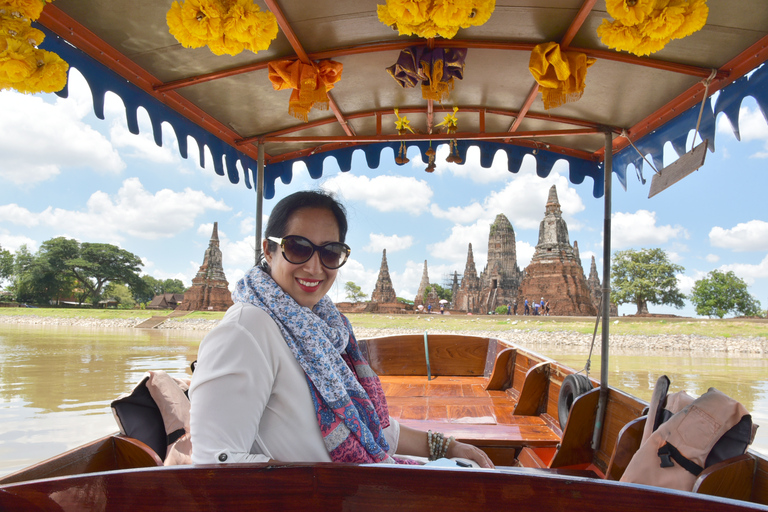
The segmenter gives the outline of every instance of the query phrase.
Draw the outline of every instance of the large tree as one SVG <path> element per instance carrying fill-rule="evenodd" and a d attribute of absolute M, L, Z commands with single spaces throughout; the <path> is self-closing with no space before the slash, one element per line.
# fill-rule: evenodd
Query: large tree
<path fill-rule="evenodd" d="M 367 298 L 367 294 L 362 291 L 361 287 L 357 285 L 351 281 L 347 281 L 345 287 L 346 297 L 353 302 L 357 302 L 365 300 Z"/>
<path fill-rule="evenodd" d="M 144 285 L 138 274 L 143 263 L 137 255 L 113 245 L 102 243 L 82 243 L 61 236 L 42 243 L 37 256 L 38 264 L 54 272 L 57 278 L 76 282 L 78 300 L 82 303 L 86 298 L 91 297 L 93 301 L 98 301 L 104 288 L 108 283 L 123 284 L 135 289 Z"/>
<path fill-rule="evenodd" d="M 652 249 L 630 250 L 620 251 L 614 254 L 613 263 L 611 269 L 611 278 L 612 284 L 611 299 L 618 304 L 633 303 L 637 305 L 637 314 L 648 314 L 648 303 L 659 305 L 667 304 L 681 309 L 684 305 L 684 295 L 678 288 L 676 274 L 683 272 L 685 268 L 671 262 L 664 251 L 658 247 Z"/>
<path fill-rule="evenodd" d="M 730 270 L 726 273 L 714 269 L 706 277 L 695 282 L 690 298 L 696 309 L 697 314 L 712 317 L 722 318 L 729 313 L 736 313 L 747 316 L 757 316 L 761 315 L 760 303 L 748 292 L 747 284 Z"/>

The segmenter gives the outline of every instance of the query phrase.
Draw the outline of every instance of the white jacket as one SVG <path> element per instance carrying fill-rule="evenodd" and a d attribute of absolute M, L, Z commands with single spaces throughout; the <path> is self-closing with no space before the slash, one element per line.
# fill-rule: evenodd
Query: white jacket
<path fill-rule="evenodd" d="M 271 459 L 287 462 L 331 462 L 317 420 L 305 374 L 288 347 L 277 325 L 266 312 L 250 304 L 237 303 L 227 311 L 219 325 L 204 338 L 199 348 L 197 365 L 190 385 L 192 456 L 193 463 L 200 464 L 242 462 L 265 462 Z M 390 417 L 391 426 L 383 431 L 390 445 L 390 455 L 395 453 L 399 438 L 399 424 Z"/>

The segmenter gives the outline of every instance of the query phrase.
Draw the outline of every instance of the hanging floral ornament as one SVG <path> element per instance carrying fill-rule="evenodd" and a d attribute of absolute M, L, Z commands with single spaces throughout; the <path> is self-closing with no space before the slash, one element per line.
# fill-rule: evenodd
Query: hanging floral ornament
<path fill-rule="evenodd" d="M 436 169 L 435 156 L 435 151 L 432 147 L 432 141 L 430 140 L 429 144 L 429 148 L 425 152 L 425 154 L 428 158 L 428 164 L 425 170 L 428 173 L 432 173 Z"/>
<path fill-rule="evenodd" d="M 438 36 L 449 39 L 455 36 L 459 28 L 465 28 L 482 25 L 489 19 L 495 8 L 495 0 L 386 0 L 385 5 L 378 5 L 377 12 L 380 21 L 398 31 L 400 35 L 414 35 L 424 38 L 433 38 Z"/>
<path fill-rule="evenodd" d="M 398 135 L 404 135 L 408 131 L 414 133 L 412 128 L 410 127 L 410 123 L 406 116 L 400 116 L 398 108 L 393 110 L 396 117 L 395 125 Z M 407 149 L 404 141 L 401 141 L 395 161 L 398 164 L 404 164 L 410 162 L 406 155 Z"/>
<path fill-rule="evenodd" d="M 456 133 L 458 124 L 458 119 L 456 115 L 459 109 L 458 107 L 453 107 L 453 112 L 446 114 L 446 115 L 442 122 L 438 123 L 435 127 L 444 127 L 445 132 L 450 135 Z M 450 153 L 446 160 L 447 162 L 461 164 L 463 161 L 458 152 L 457 140 L 453 138 L 449 140 Z"/>
<path fill-rule="evenodd" d="M 267 49 L 278 33 L 276 17 L 269 11 L 262 12 L 251 0 L 184 0 L 174 2 L 167 14 L 166 18 L 170 33 L 186 48 L 196 48 L 207 46 L 216 55 L 236 55 L 245 50 L 256 52 Z"/>
<path fill-rule="evenodd" d="M 426 46 L 412 46 L 401 51 L 396 63 L 385 69 L 401 87 L 408 88 L 414 87 L 421 81 L 423 99 L 442 102 L 447 100 L 454 87 L 454 79 L 462 80 L 467 52 L 467 48 L 437 48 L 431 49 Z"/>
<path fill-rule="evenodd" d="M 539 84 L 545 109 L 554 108 L 566 103 L 576 101 L 582 97 L 585 87 L 585 81 L 588 67 L 595 63 L 595 59 L 587 57 L 584 53 L 567 51 L 561 51 L 559 44 L 553 42 L 538 44 L 532 51 L 529 62 L 529 69 L 535 80 Z"/>
<path fill-rule="evenodd" d="M 662 49 L 669 41 L 686 37 L 699 30 L 705 25 L 708 15 L 706 0 L 607 0 L 606 5 L 608 13 L 614 21 L 603 20 L 597 31 L 603 43 L 612 49 L 628 52 L 639 56 L 648 55 Z"/>
<path fill-rule="evenodd" d="M 0 90 L 11 89 L 24 93 L 55 92 L 61 90 L 66 85 L 68 64 L 55 53 L 38 48 L 45 36 L 43 32 L 31 26 L 31 22 L 39 18 L 45 5 L 53 0 L 0 0 Z"/>
<path fill-rule="evenodd" d="M 308 121 L 309 111 L 313 108 L 326 111 L 329 107 L 329 98 L 327 94 L 341 78 L 343 67 L 341 63 L 330 60 L 322 60 L 317 63 L 306 64 L 297 59 L 282 59 L 268 64 L 269 78 L 275 90 L 293 89 L 289 102 L 289 114 L 305 122 Z"/>

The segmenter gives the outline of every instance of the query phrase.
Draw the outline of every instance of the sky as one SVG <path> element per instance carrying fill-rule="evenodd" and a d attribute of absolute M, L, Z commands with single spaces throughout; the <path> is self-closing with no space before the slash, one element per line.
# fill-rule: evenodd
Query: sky
<path fill-rule="evenodd" d="M 35 252 L 44 241 L 59 236 L 116 245 L 143 258 L 143 273 L 159 279 L 178 278 L 188 286 L 201 265 L 214 222 L 218 222 L 224 269 L 231 288 L 254 263 L 256 194 L 242 183 L 235 185 L 214 173 L 211 161 L 202 169 L 195 158 L 181 159 L 173 131 L 164 126 L 164 148 L 154 143 L 147 114 L 140 111 L 140 135 L 129 133 L 121 100 L 108 92 L 104 121 L 94 116 L 88 85 L 75 69 L 70 71 L 69 98 L 63 99 L 51 94 L 26 95 L 0 90 L 0 246 L 13 252 L 23 244 Z M 572 244 L 577 241 L 586 276 L 594 255 L 601 281 L 604 200 L 593 197 L 591 179 L 577 186 L 568 182 L 568 164 L 560 160 L 546 179 L 537 177 L 531 156 L 517 175 L 507 171 L 506 155 L 499 153 L 489 169 L 479 166 L 479 149 L 471 148 L 463 165 L 446 163 L 447 145 L 437 147 L 437 171 L 428 175 L 417 148 L 409 151 L 410 164 L 396 166 L 393 153 L 384 151 L 379 169 L 368 169 L 361 151 L 354 154 L 351 172 L 341 173 L 333 158 L 326 159 L 322 179 L 311 180 L 303 164 L 296 164 L 291 184 L 276 183 L 276 197 L 264 201 L 264 223 L 277 200 L 295 191 L 320 188 L 336 193 L 348 211 L 350 228 L 346 242 L 353 248 L 350 259 L 340 271 L 330 295 L 335 302 L 347 300 L 343 284 L 351 280 L 371 296 L 386 248 L 389 269 L 396 295 L 412 300 L 418 288 L 426 260 L 431 283 L 445 284 L 454 271 L 463 272 L 471 242 L 478 275 L 486 265 L 489 226 L 499 213 L 505 214 L 515 230 L 518 265 L 523 270 L 533 255 L 550 186 L 555 185 Z M 737 141 L 727 118 L 718 117 L 715 154 L 708 151 L 704 167 L 649 200 L 650 170 L 646 166 L 644 186 L 630 167 L 625 191 L 614 177 L 612 209 L 612 251 L 660 247 L 684 271 L 677 276 L 679 289 L 688 296 L 695 282 L 713 270 L 732 271 L 745 282 L 764 310 L 768 307 L 768 209 L 765 205 L 768 186 L 768 127 L 755 102 L 747 97 L 740 111 L 741 141 Z M 696 317 L 695 309 L 688 299 L 684 308 L 649 304 L 650 313 Z M 634 314 L 635 304 L 620 305 L 618 314 Z M 665 149 L 665 166 L 676 158 L 670 146 Z M 196 143 L 190 139 L 189 155 L 197 155 Z"/>

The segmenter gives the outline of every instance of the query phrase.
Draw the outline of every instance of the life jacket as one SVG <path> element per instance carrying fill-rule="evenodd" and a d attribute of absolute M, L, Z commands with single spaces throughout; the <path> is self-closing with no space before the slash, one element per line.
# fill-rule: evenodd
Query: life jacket
<path fill-rule="evenodd" d="M 752 422 L 751 416 L 743 405 L 714 388 L 695 399 L 683 391 L 666 396 L 669 380 L 663 375 L 658 384 L 664 393 L 654 393 L 641 446 L 631 460 L 620 480 L 626 482 L 650 485 L 686 491 L 692 490 L 698 476 L 706 467 L 746 452 L 747 447 L 752 441 L 757 428 Z"/>
<path fill-rule="evenodd" d="M 191 456 L 192 450 L 189 431 L 190 419 L 190 402 L 187 395 L 190 380 L 173 378 L 164 371 L 148 371 L 143 378 L 131 392 L 120 397 L 111 404 L 112 410 L 121 433 L 129 437 L 140 440 L 154 450 L 166 465 L 191 464 Z"/>

